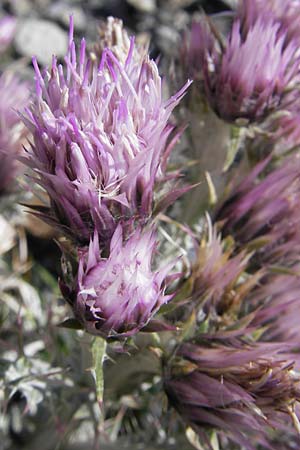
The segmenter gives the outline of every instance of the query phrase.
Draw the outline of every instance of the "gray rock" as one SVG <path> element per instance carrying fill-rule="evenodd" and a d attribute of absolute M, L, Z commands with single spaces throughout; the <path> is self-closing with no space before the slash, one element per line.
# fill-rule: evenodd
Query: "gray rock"
<path fill-rule="evenodd" d="M 88 0 L 88 6 L 91 8 L 101 8 L 105 6 L 106 0 Z"/>
<path fill-rule="evenodd" d="M 160 50 L 164 52 L 163 53 L 173 56 L 177 55 L 178 51 L 178 33 L 175 29 L 170 26 L 165 25 L 161 25 L 157 28 L 156 33 L 156 41 L 158 45 Z"/>
<path fill-rule="evenodd" d="M 138 10 L 142 12 L 149 13 L 153 13 L 156 9 L 156 1 L 154 0 L 127 0 L 127 3 L 134 7 Z"/>
<path fill-rule="evenodd" d="M 233 11 L 227 11 L 225 12 L 219 13 L 211 15 L 210 17 L 213 23 L 217 29 L 219 33 L 220 33 L 225 36 L 227 36 L 232 28 L 232 24 L 234 19 L 234 15 Z"/>
<path fill-rule="evenodd" d="M 168 0 L 167 2 L 164 0 L 160 0 L 159 2 L 159 6 L 167 8 L 170 10 L 174 10 L 191 6 L 192 4 L 199 3 L 199 0 Z"/>
<path fill-rule="evenodd" d="M 31 2 L 28 0 L 17 0 L 19 1 L 15 1 L 11 2 L 11 6 L 12 12 L 14 15 L 21 16 L 33 15 L 32 6 Z"/>
<path fill-rule="evenodd" d="M 231 8 L 234 9 L 236 9 L 238 4 L 238 0 L 223 0 L 223 2 Z"/>
<path fill-rule="evenodd" d="M 68 38 L 67 33 L 62 30 L 59 26 L 48 21 L 32 19 L 25 19 L 19 24 L 16 35 L 15 42 L 16 50 L 22 55 L 30 57 L 36 56 L 39 62 L 44 65 L 48 65 L 51 61 L 51 58 L 54 53 L 58 57 L 62 57 L 66 54 L 68 46 Z"/>
<path fill-rule="evenodd" d="M 53 3 L 49 6 L 48 13 L 49 18 L 58 22 L 62 24 L 68 28 L 70 15 L 72 14 L 74 19 L 74 25 L 76 30 L 83 31 L 85 28 L 87 23 L 86 21 L 86 17 L 82 9 L 78 6 L 73 5 L 69 3 L 60 2 Z"/>

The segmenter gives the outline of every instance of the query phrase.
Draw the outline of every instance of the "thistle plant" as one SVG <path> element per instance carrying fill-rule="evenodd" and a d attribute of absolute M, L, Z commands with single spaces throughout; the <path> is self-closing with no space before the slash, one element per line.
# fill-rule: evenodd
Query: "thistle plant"
<path fill-rule="evenodd" d="M 178 174 L 166 174 L 167 159 L 178 136 L 167 146 L 167 142 L 174 127 L 169 122 L 170 114 L 185 92 L 190 82 L 186 83 L 183 88 L 167 101 L 162 100 L 161 81 L 156 64 L 146 54 L 137 56 L 134 41 L 121 30 L 122 39 L 127 45 L 126 51 L 115 52 L 115 46 L 103 48 L 98 62 L 86 58 L 86 44 L 82 39 L 78 62 L 73 37 L 73 22 L 71 18 L 69 41 L 69 50 L 65 60 L 66 71 L 53 59 L 51 69 L 42 75 L 35 59 L 33 59 L 36 81 L 36 95 L 32 107 L 25 112 L 24 121 L 33 135 L 33 141 L 24 162 L 34 170 L 36 180 L 48 193 L 50 200 L 49 208 L 43 208 L 41 214 L 46 221 L 59 227 L 63 234 L 75 244 L 79 253 L 71 262 L 76 266 L 74 278 L 68 287 L 68 280 L 63 279 L 61 287 L 79 322 L 87 332 L 108 337 L 134 334 L 146 325 L 161 305 L 170 299 L 171 295 L 164 295 L 166 270 L 152 272 L 151 263 L 155 247 L 153 213 L 155 206 L 155 188 Z M 174 191 L 160 195 L 161 204 L 167 205 L 174 197 Z M 175 197 L 184 192 L 184 188 L 175 191 Z M 108 34 L 112 23 L 111 18 L 108 22 Z M 143 230 L 147 225 L 151 231 Z"/>
<path fill-rule="evenodd" d="M 179 413 L 186 425 L 194 430 L 205 448 L 212 449 L 211 434 L 215 429 L 220 444 L 230 448 L 230 442 L 235 442 L 241 448 L 252 449 L 269 447 L 276 434 L 275 430 L 288 430 L 291 436 L 299 431 L 299 354 L 298 350 L 299 334 L 298 326 L 299 300 L 299 239 L 297 231 L 297 211 L 291 203 L 299 172 L 295 161 L 288 160 L 279 168 L 271 166 L 270 158 L 257 166 L 241 185 L 249 187 L 242 192 L 236 187 L 230 201 L 222 205 L 215 216 L 216 223 L 213 227 L 208 221 L 208 231 L 198 246 L 198 255 L 191 274 L 182 287 L 182 294 L 190 300 L 179 307 L 183 328 L 189 323 L 189 330 L 184 332 L 185 342 L 179 342 L 172 349 L 164 362 L 164 387 L 170 403 Z M 243 217 L 238 227 L 226 227 L 234 217 L 238 220 Z M 285 189 L 280 176 L 283 172 L 289 179 Z M 268 162 L 270 172 L 258 182 Z M 291 166 L 296 169 L 296 177 L 289 178 Z M 267 223 L 263 213 L 269 210 L 270 215 Z M 249 224 L 243 207 L 249 214 Z M 276 189 L 280 185 L 280 197 Z M 249 238 L 243 241 L 242 236 Z"/>
<path fill-rule="evenodd" d="M 229 169 L 225 193 L 221 192 L 217 206 L 211 209 L 212 222 L 201 219 L 201 234 L 193 247 L 196 255 L 193 260 L 191 273 L 183 283 L 177 295 L 177 310 L 171 312 L 170 317 L 183 328 L 182 339 L 174 343 L 163 362 L 164 386 L 171 407 L 176 409 L 188 430 L 192 428 L 198 437 L 190 441 L 206 449 L 237 447 L 243 449 L 280 448 L 278 432 L 287 431 L 287 443 L 299 442 L 299 334 L 297 322 L 299 307 L 299 224 L 297 204 L 299 184 L 297 106 L 298 91 L 297 87 L 298 73 L 294 64 L 298 56 L 296 50 L 298 37 L 291 23 L 299 6 L 288 1 L 284 12 L 275 1 L 268 11 L 261 2 L 240 2 L 229 36 L 221 36 L 208 17 L 193 23 L 183 60 L 186 68 L 203 88 L 210 105 L 220 118 L 231 123 L 245 124 L 259 123 L 266 148 L 257 147 L 263 156 L 257 155 L 255 165 L 248 157 L 247 139 L 241 140 L 242 162 L 236 161 Z M 258 49 L 253 42 L 263 34 L 265 38 Z"/>
<path fill-rule="evenodd" d="M 175 118 L 173 112 L 188 90 L 191 81 L 183 81 L 177 93 L 164 101 L 162 80 L 156 62 L 149 57 L 147 45 L 139 45 L 130 37 L 119 19 L 111 18 L 100 25 L 98 41 L 90 46 L 83 40 L 77 50 L 71 18 L 68 53 L 60 65 L 54 56 L 49 68 L 41 69 L 35 57 L 33 63 L 36 87 L 30 107 L 18 106 L 24 123 L 32 136 L 21 159 L 29 168 L 30 180 L 48 195 L 50 202 L 32 211 L 56 229 L 56 240 L 62 253 L 59 288 L 74 317 L 62 321 L 60 331 L 51 324 L 49 341 L 65 327 L 81 329 L 71 334 L 63 330 L 62 358 L 72 348 L 82 347 L 83 361 L 71 372 L 73 397 L 88 406 L 84 412 L 72 409 L 62 422 L 64 427 L 68 417 L 74 417 L 75 429 L 86 415 L 93 415 L 95 450 L 102 442 L 122 445 L 126 441 L 132 449 L 140 436 L 143 449 L 147 447 L 147 437 L 171 449 L 173 444 L 207 450 L 291 450 L 299 447 L 300 417 L 300 355 L 299 351 L 300 277 L 300 244 L 298 203 L 300 194 L 299 123 L 299 37 L 294 21 L 300 10 L 298 2 L 239 1 L 229 32 L 220 34 L 212 18 L 202 15 L 200 21 L 194 21 L 177 64 L 181 64 L 177 80 L 184 74 L 195 81 L 188 100 Z M 200 129 L 206 131 L 212 140 L 198 140 L 196 153 L 183 139 L 181 150 L 175 146 L 184 131 L 183 111 L 193 119 L 189 125 L 194 138 Z M 10 154 L 18 153 L 13 119 L 8 119 L 6 148 L 13 144 Z M 231 158 L 227 159 L 228 141 L 237 129 L 237 144 Z M 194 191 L 187 182 L 179 183 L 183 174 L 199 183 Z M 2 97 L 19 98 L 18 90 L 13 87 L 14 95 L 6 87 Z M 92 372 L 96 386 L 87 381 L 85 367 Z M 53 354 L 52 346 L 44 346 L 42 358 Z M 205 170 L 209 193 L 207 197 L 201 173 Z M 202 100 L 203 94 L 213 111 L 208 112 Z M 209 170 L 196 162 L 209 159 Z M 57 276 L 52 277 L 52 289 L 57 288 Z"/>

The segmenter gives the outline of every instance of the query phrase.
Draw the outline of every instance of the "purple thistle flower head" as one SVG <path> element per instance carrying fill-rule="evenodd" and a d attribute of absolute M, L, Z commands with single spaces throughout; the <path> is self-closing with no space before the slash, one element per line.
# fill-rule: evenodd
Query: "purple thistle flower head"
<path fill-rule="evenodd" d="M 11 16 L 4 16 L 4 17 L 0 19 L 0 53 L 4 52 L 10 44 L 13 39 L 16 29 L 17 21 L 15 17 Z"/>
<path fill-rule="evenodd" d="M 257 14 L 263 14 L 274 17 L 274 20 L 277 20 L 288 35 L 289 38 L 295 38 L 299 39 L 300 35 L 299 32 L 299 28 L 297 25 L 297 20 L 300 13 L 300 4 L 299 0 L 254 0 L 250 1 L 248 0 L 245 2 L 240 2 L 238 6 L 240 18 L 244 21 L 244 26 L 248 28 L 250 27 Z"/>
<path fill-rule="evenodd" d="M 108 337 L 133 335 L 146 325 L 162 304 L 166 303 L 173 296 L 164 294 L 166 283 L 165 279 L 170 269 L 170 265 L 161 270 L 153 271 L 151 267 L 152 260 L 156 246 L 154 229 L 144 230 L 136 229 L 133 235 L 124 243 L 123 238 L 122 224 L 118 224 L 110 243 L 110 253 L 108 258 L 102 258 L 100 253 L 97 232 L 91 240 L 88 251 L 82 253 L 79 260 L 79 267 L 76 279 L 76 286 L 73 292 L 67 300 L 71 303 L 75 316 L 89 333 Z"/>
<path fill-rule="evenodd" d="M 168 123 L 172 111 L 186 91 L 189 82 L 176 94 L 167 101 L 163 101 L 161 81 L 156 64 L 146 56 L 141 59 L 134 58 L 135 44 L 132 38 L 126 59 L 119 60 L 109 48 L 103 50 L 100 63 L 86 59 L 85 41 L 82 40 L 78 59 L 73 38 L 73 25 L 71 20 L 69 50 L 65 60 L 66 71 L 53 59 L 51 69 L 40 73 L 36 60 L 33 60 L 36 73 L 36 96 L 34 104 L 24 120 L 35 137 L 27 162 L 37 173 L 39 182 L 47 191 L 51 200 L 51 220 L 62 226 L 78 242 L 87 244 L 96 229 L 103 247 L 107 246 L 119 220 L 135 217 L 137 224 L 143 224 L 150 216 L 153 208 L 154 190 L 157 181 L 164 179 L 164 169 L 169 152 L 166 143 L 173 127 Z"/>
<path fill-rule="evenodd" d="M 239 278 L 246 269 L 250 254 L 244 251 L 234 254 L 233 253 L 235 249 L 233 242 L 222 240 L 220 235 L 218 236 L 216 228 L 208 222 L 208 234 L 206 238 L 203 237 L 198 249 L 198 255 L 196 263 L 194 265 L 193 271 L 190 281 L 193 286 L 191 295 L 192 301 L 190 306 L 201 308 L 201 318 L 203 321 L 203 312 L 206 318 L 209 314 L 211 320 L 220 321 L 220 316 L 235 316 L 243 297 L 247 293 L 247 289 L 244 289 L 243 296 L 237 294 L 236 290 Z M 252 286 L 249 282 L 248 290 Z"/>
<path fill-rule="evenodd" d="M 227 121 L 234 122 L 239 119 L 244 119 L 251 122 L 261 121 L 269 114 L 283 107 L 288 103 L 287 92 L 298 76 L 299 58 L 297 53 L 298 45 L 297 40 L 289 37 L 287 28 L 273 15 L 262 10 L 250 0 L 246 0 L 241 3 L 229 34 L 226 39 L 221 38 L 211 25 L 208 19 L 203 18 L 199 24 L 192 27 L 191 43 L 190 47 L 193 56 L 198 52 L 198 58 L 196 70 L 200 62 L 205 92 L 210 104 L 219 117 Z"/>
<path fill-rule="evenodd" d="M 17 162 L 17 158 L 22 151 L 22 147 L 25 142 L 26 136 L 28 136 L 28 131 L 18 115 L 17 110 L 22 110 L 29 104 L 29 88 L 28 84 L 19 80 L 16 76 L 8 72 L 0 75 L 0 96 L 1 100 L 0 105 L 0 194 L 10 189 L 12 181 L 16 175 L 19 167 Z"/>
<path fill-rule="evenodd" d="M 268 448 L 268 442 L 271 436 L 269 432 L 270 427 L 283 430 L 288 429 L 288 421 L 292 422 L 290 415 L 296 423 L 297 419 L 294 409 L 300 398 L 299 376 L 294 370 L 293 361 L 281 356 L 278 345 L 263 343 L 253 346 L 239 345 L 233 346 L 205 344 L 203 338 L 201 345 L 189 343 L 182 344 L 177 351 L 177 355 L 166 368 L 164 384 L 171 405 L 175 407 L 186 423 L 196 431 L 205 444 L 208 440 L 205 430 L 210 429 L 215 429 L 222 435 L 226 435 L 231 441 L 248 450 L 255 450 L 259 444 Z"/>
<path fill-rule="evenodd" d="M 258 137 L 254 141 L 254 145 L 268 149 L 268 146 L 272 148 L 274 153 L 278 155 L 283 155 L 287 152 L 300 145 L 300 129 L 299 125 L 300 121 L 300 113 L 297 107 L 292 109 L 272 118 L 272 120 L 266 122 L 264 129 L 266 133 L 266 138 L 263 134 L 262 138 Z"/>
<path fill-rule="evenodd" d="M 260 340 L 271 342 L 283 342 L 285 346 L 292 342 L 298 348 L 300 337 L 299 319 L 300 309 L 300 303 L 299 299 L 300 291 L 299 265 L 291 270 L 281 273 L 269 273 L 261 279 L 261 283 L 252 291 L 245 302 L 245 307 L 249 310 L 256 311 L 249 326 L 257 330 L 262 330 Z M 299 351 L 292 353 L 291 357 L 295 359 L 297 363 L 297 370 L 299 370 Z M 288 345 L 286 350 L 288 353 Z"/>
<path fill-rule="evenodd" d="M 231 234 L 239 245 L 248 245 L 259 250 L 256 256 L 261 262 L 291 265 L 299 261 L 300 239 L 299 230 L 300 218 L 298 204 L 300 189 L 300 160 L 297 155 L 286 160 L 280 167 L 276 168 L 260 179 L 259 177 L 270 161 L 270 157 L 258 164 L 243 182 L 233 187 L 232 192 L 220 207 L 214 219 L 221 222 L 221 228 L 223 236 Z"/>

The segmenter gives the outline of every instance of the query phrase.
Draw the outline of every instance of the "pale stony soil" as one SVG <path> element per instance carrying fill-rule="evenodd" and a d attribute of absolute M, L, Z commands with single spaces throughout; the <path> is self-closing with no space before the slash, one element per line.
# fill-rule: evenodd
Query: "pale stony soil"
<path fill-rule="evenodd" d="M 9 13 L 18 17 L 18 23 L 17 32 L 13 44 L 14 53 L 10 56 L 14 58 L 23 57 L 31 58 L 34 53 L 41 64 L 48 64 L 53 53 L 62 58 L 66 51 L 69 15 L 74 14 L 75 29 L 77 36 L 85 36 L 90 43 L 96 38 L 98 22 L 111 15 L 121 18 L 130 31 L 144 39 L 150 36 L 151 40 L 151 50 L 153 55 L 166 54 L 173 56 L 178 48 L 176 44 L 181 32 L 188 26 L 192 14 L 203 10 L 209 13 L 217 13 L 228 9 L 230 5 L 234 5 L 235 1 L 231 0 L 222 1 L 218 0 L 71 0 L 67 1 L 61 0 L 56 1 L 46 0 L 1 0 L 0 5 L 0 16 Z"/>

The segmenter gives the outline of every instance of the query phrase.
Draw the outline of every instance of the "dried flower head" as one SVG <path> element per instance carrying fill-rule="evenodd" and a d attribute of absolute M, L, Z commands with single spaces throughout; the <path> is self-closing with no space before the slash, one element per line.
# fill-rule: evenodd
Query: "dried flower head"
<path fill-rule="evenodd" d="M 223 236 L 231 234 L 239 245 L 250 245 L 260 250 L 259 260 L 264 262 L 289 265 L 299 261 L 299 246 L 300 242 L 299 227 L 300 220 L 298 207 L 297 207 L 300 189 L 300 160 L 297 155 L 288 159 L 280 166 L 271 171 L 264 177 L 259 178 L 270 160 L 270 157 L 258 164 L 242 182 L 232 188 L 232 192 L 218 210 L 215 219 L 222 222 L 221 228 Z"/>
<path fill-rule="evenodd" d="M 193 306 L 200 310 L 202 320 L 209 315 L 211 320 L 219 320 L 219 316 L 228 314 L 233 317 L 243 297 L 238 292 L 238 283 L 239 279 L 246 269 L 250 254 L 244 251 L 234 253 L 235 249 L 234 242 L 223 240 L 222 242 L 221 235 L 217 235 L 217 230 L 208 220 L 208 231 L 207 236 L 203 236 L 197 251 L 197 258 L 189 281 L 192 285 L 191 299 Z M 247 291 L 244 284 L 243 291 L 243 295 L 246 295 Z"/>
<path fill-rule="evenodd" d="M 16 76 L 9 72 L 5 72 L 0 77 L 0 95 L 1 99 L 0 106 L 0 194 L 11 188 L 11 183 L 16 175 L 18 168 L 17 158 L 21 152 L 26 136 L 28 136 L 28 131 L 24 125 L 17 112 L 18 110 L 22 110 L 29 104 L 29 88 L 28 84 L 19 80 Z"/>
<path fill-rule="evenodd" d="M 124 243 L 121 223 L 116 228 L 110 244 L 110 253 L 108 258 L 101 257 L 97 232 L 91 241 L 88 250 L 80 256 L 78 273 L 76 279 L 76 287 L 67 295 L 67 300 L 72 306 L 75 316 L 87 331 L 92 334 L 98 334 L 105 337 L 120 336 L 128 336 L 134 334 L 146 325 L 162 304 L 166 303 L 173 296 L 164 294 L 166 276 L 171 267 L 169 265 L 162 270 L 153 271 L 151 267 L 153 257 L 156 246 L 155 235 L 153 229 L 142 231 L 137 229 L 131 237 Z M 62 288 L 66 293 L 66 286 Z"/>
<path fill-rule="evenodd" d="M 187 343 L 180 346 L 176 356 L 166 368 L 165 375 L 165 389 L 171 404 L 176 408 L 186 423 L 197 432 L 204 443 L 208 443 L 208 437 L 204 430 L 215 429 L 221 434 L 225 434 L 242 448 L 255 450 L 259 444 L 268 446 L 271 427 L 283 430 L 288 430 L 287 422 L 292 422 L 299 423 L 294 410 L 295 406 L 300 400 L 299 375 L 295 372 L 293 361 L 281 356 L 278 345 L 263 343 L 253 346 L 248 346 L 241 343 L 235 346 L 207 343 L 202 338 L 202 344 Z"/>
<path fill-rule="evenodd" d="M 245 301 L 244 310 L 248 312 L 254 311 L 249 327 L 255 330 L 259 331 L 260 340 L 267 342 L 281 342 L 288 347 L 284 351 L 289 352 L 288 345 L 294 343 L 296 349 L 298 345 L 300 337 L 299 321 L 300 307 L 300 303 L 299 299 L 300 293 L 300 273 L 299 266 L 292 269 L 294 270 L 282 270 L 282 273 L 270 272 L 261 278 L 260 284 L 255 287 Z M 291 356 L 297 363 L 297 368 L 299 371 L 299 354 L 297 350 Z"/>
<path fill-rule="evenodd" d="M 126 60 L 119 60 L 110 49 L 104 49 L 98 65 L 86 59 L 85 40 L 81 43 L 79 60 L 77 59 L 71 22 L 69 50 L 65 59 L 66 75 L 54 57 L 51 68 L 42 75 L 34 58 L 36 77 L 36 99 L 25 120 L 34 137 L 34 141 L 27 162 L 38 175 L 38 181 L 47 191 L 51 200 L 51 209 L 48 215 L 78 242 L 86 244 L 96 229 L 101 240 L 101 246 L 107 246 L 119 220 L 134 217 L 138 223 L 145 223 L 152 211 L 156 181 L 164 179 L 166 159 L 170 150 L 165 144 L 173 128 L 168 122 L 172 111 L 186 91 L 188 84 L 166 102 L 162 100 L 161 81 L 156 64 L 147 56 L 137 61 L 134 57 L 134 42 L 132 38 Z"/>
<path fill-rule="evenodd" d="M 105 49 L 109 48 L 118 59 L 120 62 L 125 63 L 129 53 L 131 46 L 131 41 L 130 37 L 127 32 L 123 26 L 123 21 L 120 19 L 112 17 L 108 17 L 106 22 L 102 23 L 99 28 L 99 38 L 94 47 L 94 58 L 100 57 Z M 139 46 L 135 45 L 133 49 L 132 58 L 137 62 L 142 63 L 147 54 L 147 46 Z"/>
<path fill-rule="evenodd" d="M 231 122 L 242 119 L 252 122 L 263 120 L 267 115 L 284 107 L 291 101 L 291 95 L 288 91 L 298 77 L 299 70 L 298 43 L 296 39 L 292 39 L 288 33 L 288 28 L 272 14 L 267 12 L 252 0 L 246 0 L 241 2 L 230 32 L 225 41 L 213 27 L 208 19 L 202 18 L 201 22 L 193 25 L 190 41 L 191 58 L 196 62 L 196 73 L 200 63 L 206 96 L 211 106 L 222 119 Z"/>

